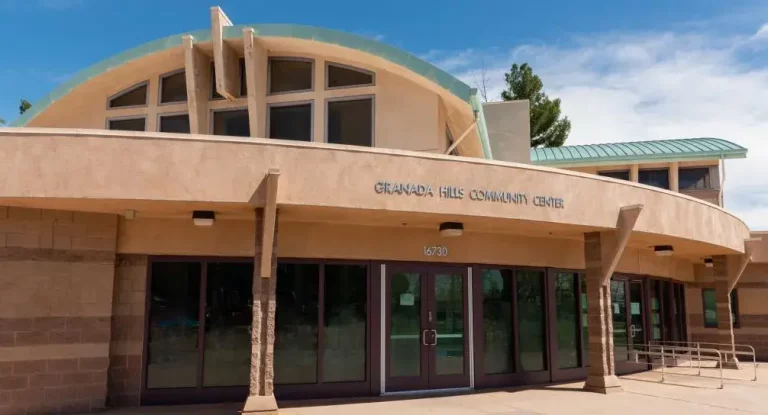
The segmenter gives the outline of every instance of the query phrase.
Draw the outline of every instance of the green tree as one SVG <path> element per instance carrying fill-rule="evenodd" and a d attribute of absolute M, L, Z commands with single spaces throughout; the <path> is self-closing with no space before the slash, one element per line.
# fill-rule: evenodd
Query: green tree
<path fill-rule="evenodd" d="M 535 75 L 529 64 L 525 63 L 521 65 L 513 64 L 509 72 L 504 75 L 507 87 L 501 94 L 503 101 L 520 100 L 528 99 L 530 103 L 530 127 L 531 147 L 558 147 L 564 144 L 570 132 L 571 126 L 570 120 L 565 116 L 561 116 L 560 99 L 551 99 L 543 92 L 543 84 L 539 76 Z"/>
<path fill-rule="evenodd" d="M 0 118 L 0 126 L 4 125 L 5 124 L 5 120 L 2 118 Z"/>
<path fill-rule="evenodd" d="M 28 101 L 24 99 L 21 99 L 20 102 L 19 109 L 21 115 L 31 107 L 31 103 Z"/>

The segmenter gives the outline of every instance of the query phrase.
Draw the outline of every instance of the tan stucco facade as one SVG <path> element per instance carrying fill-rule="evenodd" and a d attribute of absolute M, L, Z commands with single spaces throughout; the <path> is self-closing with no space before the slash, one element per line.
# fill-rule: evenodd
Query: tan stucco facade
<path fill-rule="evenodd" d="M 41 390 L 68 386 L 51 361 L 60 360 L 71 378 L 89 376 L 88 397 L 76 401 L 80 411 L 96 411 L 108 405 L 139 405 L 146 388 L 153 260 L 237 261 L 254 265 L 249 291 L 250 381 L 244 410 L 275 410 L 274 369 L 277 268 L 280 260 L 362 262 L 369 268 L 369 295 L 380 309 L 366 309 L 372 344 L 383 340 L 387 264 L 417 263 L 419 267 L 453 266 L 464 270 L 470 287 L 472 270 L 484 266 L 537 268 L 546 282 L 553 270 L 565 270 L 590 288 L 577 290 L 590 324 L 573 337 L 591 345 L 588 389 L 606 393 L 619 390 L 612 340 L 610 277 L 654 279 L 685 287 L 690 335 L 709 334 L 696 325 L 702 287 L 719 283 L 720 304 L 738 262 L 750 254 L 750 230 L 742 220 L 718 205 L 711 195 L 678 193 L 678 168 L 705 166 L 717 170 L 717 160 L 579 167 L 565 169 L 530 166 L 527 101 L 478 106 L 473 96 L 461 96 L 470 87 L 409 55 L 394 55 L 387 49 L 357 47 L 295 36 L 262 36 L 252 27 L 234 29 L 220 8 L 211 9 L 212 36 L 186 35 L 177 42 L 93 74 L 25 121 L 24 127 L 0 129 L 0 278 L 13 286 L 0 294 L 0 352 L 0 381 L 8 366 L 18 395 L 33 396 L 41 379 L 55 368 Z M 326 125 L 328 100 L 369 96 L 373 103 L 372 146 L 329 145 Z M 301 142 L 267 138 L 270 106 L 291 103 L 312 103 L 311 141 Z M 279 57 L 312 61 L 312 89 L 295 92 L 268 94 L 268 59 Z M 247 109 L 250 137 L 212 136 L 213 112 L 228 109 Z M 338 64 L 374 75 L 372 85 L 326 89 L 327 64 Z M 188 101 L 166 104 L 158 102 L 162 76 L 184 69 Z M 139 83 L 147 82 L 147 105 L 108 109 L 109 98 Z M 670 168 L 671 187 L 668 191 L 636 183 L 642 168 Z M 158 133 L 160 116 L 189 113 L 190 134 Z M 145 132 L 108 130 L 110 118 L 146 117 Z M 759 290 L 741 295 L 742 314 L 762 315 Z M 751 264 L 738 284 L 764 290 L 761 267 Z M 384 350 L 367 343 L 366 358 L 384 366 Z M 630 170 L 630 182 L 598 176 L 598 171 Z M 388 392 L 379 379 L 368 379 L 367 394 Z M 62 414 L 71 402 L 45 398 L 43 402 Z M 438 229 L 445 224 L 460 225 L 460 236 L 446 237 Z M 196 226 L 192 213 L 202 211 L 213 226 Z M 75 325 L 93 320 L 101 325 L 97 334 Z M 717 258 L 716 274 L 703 267 L 704 258 Z M 466 288 L 469 302 L 482 300 L 482 283 L 479 292 Z M 465 315 L 463 323 L 479 339 L 481 331 Z M 18 406 L 20 414 L 33 411 L 35 401 Z M 753 261 L 764 262 L 765 250 L 757 249 Z M 426 247 L 440 247 L 441 255 L 427 255 Z M 44 304 L 23 308 L 21 302 L 39 300 Z M 35 370 L 15 377 L 16 366 Z M 68 301 L 50 295 L 52 291 L 66 292 Z M 239 58 L 245 59 L 245 74 L 238 74 Z M 240 78 L 245 76 L 245 95 L 240 97 Z M 494 137 L 494 159 L 486 136 Z M 227 99 L 211 99 L 213 89 Z M 34 342 L 34 355 L 22 348 Z"/>

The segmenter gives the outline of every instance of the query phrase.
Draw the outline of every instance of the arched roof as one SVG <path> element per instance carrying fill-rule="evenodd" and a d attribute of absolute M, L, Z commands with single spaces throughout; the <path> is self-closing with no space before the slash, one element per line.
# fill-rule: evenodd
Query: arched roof
<path fill-rule="evenodd" d="M 384 43 L 357 35 L 329 29 L 309 26 L 288 24 L 249 24 L 224 27 L 224 37 L 228 39 L 241 38 L 243 29 L 247 27 L 253 28 L 257 37 L 277 37 L 301 39 L 333 44 L 365 52 L 392 62 L 408 69 L 434 82 L 463 100 L 469 102 L 473 89 L 458 79 L 428 62 L 414 55 Z M 24 126 L 49 106 L 82 84 L 112 69 L 150 54 L 182 45 L 182 36 L 190 34 L 199 42 L 211 41 L 210 29 L 174 35 L 148 42 L 103 60 L 81 71 L 33 104 L 33 106 L 10 125 L 19 127 Z"/>

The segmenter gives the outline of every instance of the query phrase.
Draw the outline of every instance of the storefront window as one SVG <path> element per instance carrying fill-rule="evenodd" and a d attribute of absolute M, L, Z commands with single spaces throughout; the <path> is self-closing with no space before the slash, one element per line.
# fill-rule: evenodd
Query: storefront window
<path fill-rule="evenodd" d="M 323 382 L 364 381 L 366 377 L 367 331 L 367 311 L 366 307 L 367 289 L 367 268 L 363 265 L 326 265 L 324 274 L 325 284 L 323 351 Z"/>
<path fill-rule="evenodd" d="M 201 272 L 202 268 L 200 263 L 175 262 L 155 262 L 152 266 L 148 351 L 146 374 L 146 385 L 147 389 L 164 388 L 193 387 L 197 385 L 199 355 L 198 340 L 200 305 Z"/>
<path fill-rule="evenodd" d="M 582 331 L 582 344 L 583 352 L 582 357 L 584 366 L 589 366 L 589 341 L 588 318 L 587 291 L 585 275 L 580 278 L 581 290 L 581 309 Z"/>
<path fill-rule="evenodd" d="M 513 282 L 513 271 L 501 269 L 485 269 L 483 273 L 483 333 L 484 373 L 491 374 L 512 373 L 515 369 L 514 361 L 513 308 L 512 298 Z"/>
<path fill-rule="evenodd" d="M 651 328 L 651 340 L 657 341 L 662 339 L 662 328 L 661 305 L 661 281 L 649 280 L 651 292 L 650 306 Z"/>
<path fill-rule="evenodd" d="M 702 290 L 702 294 L 704 314 L 704 323 L 706 328 L 717 328 L 718 324 L 716 298 L 715 289 L 711 288 L 706 288 Z M 738 297 L 737 290 L 733 289 L 730 294 L 731 320 L 734 328 L 739 327 Z"/>
<path fill-rule="evenodd" d="M 545 370 L 545 345 L 544 318 L 545 314 L 544 303 L 543 274 L 537 271 L 520 271 L 516 272 L 517 292 L 517 317 L 519 329 L 519 357 L 522 371 L 540 371 Z"/>
<path fill-rule="evenodd" d="M 277 307 L 275 327 L 275 345 L 274 358 L 275 384 L 317 383 L 318 314 L 319 284 L 320 266 L 316 264 L 299 264 L 279 263 L 277 270 Z"/>
<path fill-rule="evenodd" d="M 368 267 L 363 264 L 319 264 L 278 262 L 278 268 L 274 366 L 276 385 L 306 384 L 344 382 L 361 382 L 366 380 L 367 354 L 367 313 Z"/>
<path fill-rule="evenodd" d="M 577 282 L 577 275 L 573 273 L 560 272 L 555 275 L 555 292 L 557 331 L 558 368 L 562 369 L 579 367 L 579 328 L 578 324 L 579 314 L 576 280 Z"/>
<path fill-rule="evenodd" d="M 250 381 L 250 368 L 251 346 L 253 264 L 249 262 L 239 263 L 210 262 L 207 269 L 206 285 L 204 369 L 203 386 L 233 386 L 248 385 Z"/>

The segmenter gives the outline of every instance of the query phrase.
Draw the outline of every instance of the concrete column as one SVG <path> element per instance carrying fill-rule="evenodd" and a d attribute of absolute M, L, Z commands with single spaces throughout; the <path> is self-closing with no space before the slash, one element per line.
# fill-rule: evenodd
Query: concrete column
<path fill-rule="evenodd" d="M 588 374 L 584 389 L 588 391 L 603 393 L 610 393 L 624 391 L 615 373 L 611 296 L 610 289 L 610 282 L 603 286 L 603 267 L 607 241 L 610 236 L 608 232 L 591 232 L 585 234 L 585 253 L 587 302 L 588 306 L 587 313 L 588 325 L 589 359 L 590 364 Z"/>
<path fill-rule="evenodd" d="M 637 183 L 639 180 L 639 168 L 638 164 L 634 164 L 630 166 L 630 181 L 633 182 Z"/>
<path fill-rule="evenodd" d="M 675 192 L 679 192 L 679 162 L 671 162 L 669 169 L 669 180 L 670 190 Z"/>
<path fill-rule="evenodd" d="M 262 234 L 264 227 L 264 209 L 256 209 L 256 242 L 254 260 L 253 293 L 253 315 L 251 340 L 252 344 L 250 385 L 249 394 L 242 413 L 277 413 L 277 406 L 274 394 L 274 359 L 275 317 L 276 307 L 277 227 L 275 233 L 271 261 L 271 275 L 267 278 L 262 278 L 261 271 Z"/>
<path fill-rule="evenodd" d="M 723 255 L 718 256 L 713 256 L 713 273 L 715 284 L 715 291 L 716 307 L 718 327 L 717 342 L 723 344 L 720 348 L 721 352 L 724 353 L 724 367 L 738 368 L 738 360 L 734 354 L 731 354 L 735 351 L 734 342 L 734 337 L 731 314 L 730 294 L 728 272 L 728 257 Z"/>

